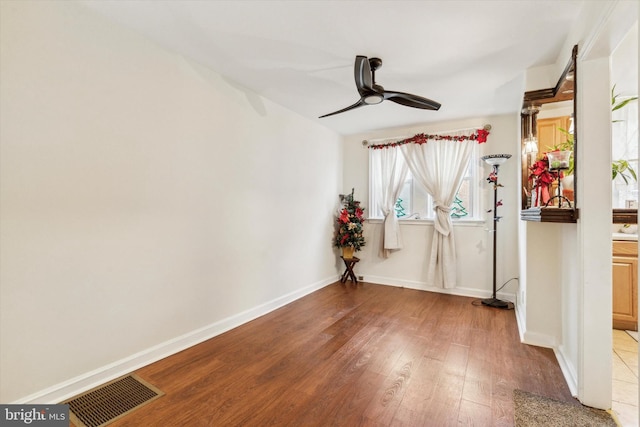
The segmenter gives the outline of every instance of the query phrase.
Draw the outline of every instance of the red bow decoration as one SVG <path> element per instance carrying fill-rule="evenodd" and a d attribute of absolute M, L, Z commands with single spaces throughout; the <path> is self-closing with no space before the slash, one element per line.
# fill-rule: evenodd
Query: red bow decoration
<path fill-rule="evenodd" d="M 542 159 L 537 161 L 529 168 L 531 172 L 529 176 L 529 180 L 536 179 L 535 183 L 536 187 L 540 185 L 548 185 L 552 183 L 556 178 L 556 174 L 549 171 L 548 168 L 549 164 L 547 155 L 545 155 Z"/>

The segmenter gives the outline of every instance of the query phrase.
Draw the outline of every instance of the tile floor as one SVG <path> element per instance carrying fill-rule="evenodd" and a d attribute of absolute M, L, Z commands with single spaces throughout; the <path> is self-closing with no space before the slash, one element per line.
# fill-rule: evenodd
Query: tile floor
<path fill-rule="evenodd" d="M 613 330 L 613 379 L 612 408 L 623 427 L 637 427 L 639 424 L 638 409 L 638 342 L 632 338 L 629 334 L 621 330 Z"/>

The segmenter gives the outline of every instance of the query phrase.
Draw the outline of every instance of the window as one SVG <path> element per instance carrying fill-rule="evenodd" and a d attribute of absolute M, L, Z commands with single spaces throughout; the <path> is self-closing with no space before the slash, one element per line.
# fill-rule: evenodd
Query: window
<path fill-rule="evenodd" d="M 453 221 L 482 220 L 480 201 L 481 187 L 484 182 L 480 177 L 481 169 L 479 163 L 479 147 L 476 143 L 464 177 L 452 207 L 451 216 Z M 431 197 L 413 178 L 409 170 L 395 207 L 396 216 L 400 219 L 433 219 L 435 214 L 433 207 L 433 201 Z M 380 194 L 379 181 L 373 178 L 378 172 L 370 160 L 369 215 L 370 218 L 383 218 L 382 212 L 378 206 L 376 195 Z M 397 162 L 404 162 L 402 156 L 398 156 Z M 370 150 L 370 159 L 372 150 Z"/>
<path fill-rule="evenodd" d="M 639 192 L 638 190 L 639 186 L 637 181 L 633 179 L 632 175 L 628 170 L 632 168 L 634 172 L 638 173 L 639 162 L 637 158 L 625 160 L 628 162 L 629 168 L 621 173 L 618 173 L 617 177 L 612 181 L 613 208 L 618 209 L 637 209 Z M 622 176 L 622 175 L 626 176 L 627 180 L 626 182 Z M 614 160 L 612 167 L 617 163 Z"/>
<path fill-rule="evenodd" d="M 619 109 L 612 113 L 615 120 L 612 125 L 612 157 L 614 161 L 612 167 L 617 166 L 621 166 L 618 161 L 627 161 L 630 167 L 634 172 L 639 173 L 638 150 L 638 106 L 637 102 L 632 102 L 623 108 Z M 638 199 L 638 183 L 632 176 L 628 168 L 620 174 L 612 181 L 613 197 L 613 208 L 636 208 Z M 626 182 L 622 175 L 627 178 Z"/>

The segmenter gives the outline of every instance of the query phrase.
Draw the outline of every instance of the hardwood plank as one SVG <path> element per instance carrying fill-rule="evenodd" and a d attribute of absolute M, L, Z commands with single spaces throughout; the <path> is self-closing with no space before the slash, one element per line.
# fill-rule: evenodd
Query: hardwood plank
<path fill-rule="evenodd" d="M 463 399 L 460 405 L 460 409 L 458 419 L 458 425 L 465 426 L 477 426 L 482 427 L 491 425 L 492 416 L 490 407 L 488 406 Z"/>
<path fill-rule="evenodd" d="M 453 343 L 449 347 L 446 358 L 445 357 L 444 370 L 446 374 L 464 377 L 466 371 L 469 351 L 470 348 Z"/>
<path fill-rule="evenodd" d="M 458 425 L 459 410 L 464 382 L 464 377 L 445 372 L 440 375 L 435 396 L 428 402 L 426 406 L 421 412 L 421 423 L 418 425 L 449 426 Z"/>
<path fill-rule="evenodd" d="M 469 377 L 465 378 L 463 390 L 462 398 L 468 401 L 487 406 L 490 406 L 491 402 L 492 389 L 491 386 L 491 371 L 488 371 L 479 378 L 477 377 Z"/>
<path fill-rule="evenodd" d="M 321 357 L 310 356 L 307 363 L 311 363 L 314 369 L 312 369 L 294 385 L 294 389 L 308 393 L 316 393 L 321 387 L 328 387 L 333 390 L 337 383 L 341 383 L 345 381 L 345 377 L 351 376 L 356 371 L 361 371 L 368 362 L 370 358 L 369 352 L 363 348 L 367 342 L 378 340 L 381 332 L 377 329 L 369 329 L 358 334 L 349 342 L 345 342 L 342 347 L 332 353 L 331 358 L 325 358 L 323 349 L 320 349 Z M 333 351 L 335 343 L 331 343 L 331 350 Z"/>
<path fill-rule="evenodd" d="M 417 355 L 413 353 L 409 356 L 399 358 L 393 371 L 386 379 L 386 380 L 378 389 L 374 397 L 364 412 L 364 418 L 373 419 L 388 425 L 394 417 L 394 415 L 402 400 L 409 382 L 421 355 Z"/>
<path fill-rule="evenodd" d="M 416 409 L 425 407 L 434 397 L 438 392 L 438 385 L 440 381 L 440 376 L 443 371 L 443 361 L 423 357 L 412 378 L 408 385 L 405 393 L 393 419 L 412 425 L 418 425 L 420 414 Z"/>
<path fill-rule="evenodd" d="M 469 350 L 469 357 L 465 374 L 465 382 L 463 392 L 463 399 L 483 405 L 490 406 L 491 402 L 491 380 L 493 364 L 493 360 L 492 355 L 485 351 L 488 342 L 490 342 L 490 333 L 484 330 L 474 329 Z"/>
<path fill-rule="evenodd" d="M 136 371 L 141 376 L 165 392 L 165 396 L 115 422 L 113 426 L 185 425 L 194 426 L 322 426 L 513 425 L 513 390 L 517 388 L 574 403 L 552 351 L 520 344 L 514 312 L 472 305 L 474 299 L 365 283 L 356 287 L 335 283 L 240 327 Z"/>

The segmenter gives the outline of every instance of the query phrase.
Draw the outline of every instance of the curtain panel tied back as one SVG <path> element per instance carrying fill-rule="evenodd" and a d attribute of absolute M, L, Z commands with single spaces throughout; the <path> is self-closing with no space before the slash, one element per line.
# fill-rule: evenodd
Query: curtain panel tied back
<path fill-rule="evenodd" d="M 395 210 L 395 205 L 403 186 L 408 170 L 407 164 L 403 161 L 402 156 L 398 150 L 377 150 L 372 153 L 372 161 L 381 173 L 373 178 L 377 181 L 376 187 L 381 189 L 378 206 L 384 216 L 382 239 L 379 255 L 387 259 L 392 251 L 402 249 L 403 245 L 398 221 Z"/>
<path fill-rule="evenodd" d="M 483 128 L 470 135 L 430 135 L 420 134 L 402 141 L 370 146 L 374 151 L 372 158 L 390 163 L 401 151 L 405 166 L 412 172 L 414 179 L 433 197 L 435 214 L 434 231 L 428 263 L 427 285 L 451 288 L 456 287 L 456 258 L 455 241 L 450 213 L 455 197 L 464 177 L 475 143 L 484 143 L 489 132 Z M 384 194 L 380 195 L 388 210 L 381 206 L 385 219 L 382 251 L 388 256 L 388 251 L 401 248 L 401 235 L 393 207 L 404 181 L 401 171 L 395 173 L 383 172 L 380 177 Z M 377 151 L 395 153 L 386 155 L 377 155 Z"/>

